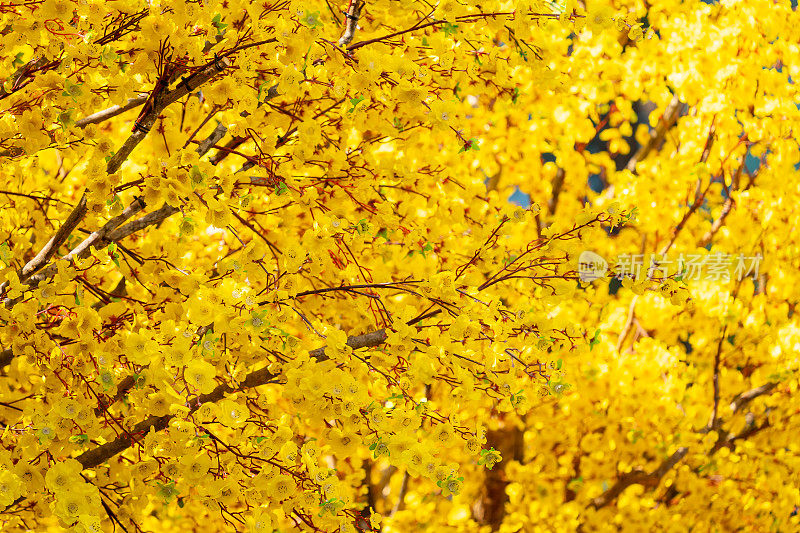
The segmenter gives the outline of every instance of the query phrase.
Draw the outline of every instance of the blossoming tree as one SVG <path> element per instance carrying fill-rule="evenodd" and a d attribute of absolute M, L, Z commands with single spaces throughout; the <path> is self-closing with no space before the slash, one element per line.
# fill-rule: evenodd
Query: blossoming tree
<path fill-rule="evenodd" d="M 797 6 L 773 1 L 476 2 L 306 1 L 43 0 L 0 4 L 0 432 L 0 522 L 4 530 L 145 531 L 551 531 L 728 529 L 789 531 L 797 527 L 800 501 L 798 427 L 798 237 L 793 209 L 800 194 L 796 79 L 800 73 Z"/>

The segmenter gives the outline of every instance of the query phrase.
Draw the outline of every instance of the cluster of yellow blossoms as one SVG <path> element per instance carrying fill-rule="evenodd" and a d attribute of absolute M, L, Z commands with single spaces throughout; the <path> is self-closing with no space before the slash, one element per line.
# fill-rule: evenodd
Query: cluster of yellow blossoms
<path fill-rule="evenodd" d="M 5 530 L 138 531 L 523 531 L 736 529 L 790 531 L 800 524 L 798 414 L 800 238 L 793 228 L 798 198 L 800 37 L 796 4 L 788 1 L 426 1 L 216 0 L 36 0 L 0 4 L 0 528 Z M 699 280 L 680 267 L 689 255 L 717 274 Z M 617 276 L 626 256 L 644 259 L 630 276 Z M 721 269 L 723 258 L 738 258 L 745 273 Z"/>

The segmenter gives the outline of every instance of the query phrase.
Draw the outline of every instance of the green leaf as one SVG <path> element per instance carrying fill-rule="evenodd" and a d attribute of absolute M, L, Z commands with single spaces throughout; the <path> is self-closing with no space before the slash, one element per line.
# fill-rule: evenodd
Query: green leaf
<path fill-rule="evenodd" d="M 264 87 L 268 85 L 268 82 L 266 81 L 262 83 L 259 86 L 257 99 L 260 101 L 261 101 L 261 95 Z M 268 88 L 267 91 L 268 93 Z"/>
<path fill-rule="evenodd" d="M 111 46 L 105 46 L 101 53 L 100 59 L 103 64 L 108 65 L 115 63 L 119 59 L 119 55 L 115 52 Z"/>
<path fill-rule="evenodd" d="M 354 112 L 359 103 L 365 100 L 365 98 L 366 97 L 357 95 L 355 98 L 350 99 L 350 102 L 352 106 L 348 111 L 348 113 L 350 113 Z"/>
<path fill-rule="evenodd" d="M 307 14 L 304 16 L 301 22 L 308 27 L 313 28 L 321 27 L 323 24 L 320 19 L 320 11 L 316 11 Z"/>
<path fill-rule="evenodd" d="M 68 127 L 74 124 L 74 119 L 72 118 L 72 114 L 73 110 L 71 108 L 60 113 L 57 117 L 57 121 L 62 128 L 62 129 L 67 130 Z"/>
<path fill-rule="evenodd" d="M 479 151 L 478 140 L 480 140 L 476 138 L 472 138 L 466 141 L 458 153 L 461 153 L 470 150 Z"/>
<path fill-rule="evenodd" d="M 221 13 L 217 13 L 212 20 L 212 24 L 216 27 L 217 31 L 217 37 L 221 36 L 224 32 L 224 29 L 229 25 L 222 23 Z"/>
<path fill-rule="evenodd" d="M 601 330 L 597 329 L 594 334 L 590 342 L 590 351 L 593 350 L 594 346 L 599 343 Z"/>
<path fill-rule="evenodd" d="M 89 439 L 88 435 L 84 434 L 79 434 L 81 435 L 74 435 L 69 438 L 69 441 L 78 444 L 82 445 L 88 442 L 90 440 Z"/>
<path fill-rule="evenodd" d="M 4 242 L 4 243 L 0 244 L 0 258 L 8 267 L 11 263 L 11 254 L 9 244 Z"/>
<path fill-rule="evenodd" d="M 275 191 L 278 196 L 282 195 L 288 191 L 288 188 L 285 182 L 280 181 L 276 187 Z"/>
<path fill-rule="evenodd" d="M 449 36 L 456 33 L 458 30 L 459 26 L 456 24 L 450 23 L 446 23 L 442 28 L 446 36 Z"/>

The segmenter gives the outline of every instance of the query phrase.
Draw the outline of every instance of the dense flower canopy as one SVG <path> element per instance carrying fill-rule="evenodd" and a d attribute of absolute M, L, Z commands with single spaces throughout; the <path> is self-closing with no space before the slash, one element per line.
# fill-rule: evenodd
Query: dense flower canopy
<path fill-rule="evenodd" d="M 794 229 L 799 191 L 800 16 L 791 1 L 422 1 L 37 0 L 0 4 L 0 524 L 5 531 L 443 531 L 698 530 L 791 531 L 800 525 L 799 381 L 800 235 Z"/>

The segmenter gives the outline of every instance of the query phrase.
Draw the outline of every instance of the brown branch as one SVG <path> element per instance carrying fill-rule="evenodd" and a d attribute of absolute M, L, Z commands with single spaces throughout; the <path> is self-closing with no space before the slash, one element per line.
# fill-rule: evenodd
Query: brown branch
<path fill-rule="evenodd" d="M 98 243 L 103 241 L 106 236 L 120 225 L 145 207 L 144 201 L 140 198 L 137 198 L 119 215 L 108 221 L 103 227 L 89 235 L 86 239 L 66 255 L 61 258 L 63 260 L 68 260 L 74 257 L 81 258 L 85 258 L 90 254 L 91 248 Z M 27 284 L 34 285 L 50 277 L 56 273 L 57 269 L 57 263 L 52 263 L 27 280 Z"/>
<path fill-rule="evenodd" d="M 551 196 L 548 201 L 548 213 L 552 215 L 555 213 L 559 196 L 563 188 L 565 172 L 562 168 L 559 167 L 553 180 L 551 189 L 552 191 Z"/>
<path fill-rule="evenodd" d="M 196 151 L 201 156 L 208 152 L 216 143 L 224 137 L 227 132 L 227 127 L 220 123 L 217 126 L 207 138 L 200 143 Z"/>
<path fill-rule="evenodd" d="M 55 255 L 58 249 L 67 239 L 84 218 L 87 212 L 87 198 L 84 192 L 78 204 L 69 215 L 67 219 L 52 238 L 47 242 L 37 255 L 24 266 L 20 274 L 20 280 L 24 282 L 39 269 L 49 262 L 53 255 Z"/>
<path fill-rule="evenodd" d="M 148 226 L 158 224 L 176 212 L 181 210 L 165 204 L 159 209 L 149 213 L 117 229 L 108 235 L 105 242 L 116 242 Z"/>
<path fill-rule="evenodd" d="M 432 26 L 446 23 L 446 21 L 433 21 L 422 24 L 420 24 L 421 20 L 413 26 L 404 30 L 400 30 L 395 32 L 371 39 L 360 41 L 357 43 L 348 45 L 346 49 L 350 52 L 364 46 L 396 37 L 417 30 L 426 28 Z"/>
<path fill-rule="evenodd" d="M 696 182 L 695 198 L 691 206 L 674 229 L 673 229 L 669 243 L 661 250 L 661 255 L 665 255 L 677 240 L 678 236 L 685 226 L 691 216 L 703 205 L 706 196 L 714 180 L 710 179 L 708 185 L 701 191 L 702 180 L 699 177 Z M 716 114 L 710 126 L 705 147 L 700 159 L 700 164 L 705 162 L 710 153 L 710 148 L 713 143 L 715 132 L 715 127 L 714 122 Z"/>
<path fill-rule="evenodd" d="M 339 46 L 345 46 L 350 44 L 354 38 L 360 16 L 365 4 L 364 0 L 351 0 L 349 7 L 345 14 L 345 30 L 338 42 Z"/>
<path fill-rule="evenodd" d="M 667 106 L 655 129 L 651 133 L 647 143 L 640 147 L 632 158 L 628 162 L 625 169 L 637 174 L 636 168 L 637 164 L 648 156 L 652 150 L 658 146 L 663 140 L 667 132 L 676 122 L 679 116 L 682 105 L 679 100 L 676 94 Z"/>
<path fill-rule="evenodd" d="M 720 396 L 719 373 L 721 354 L 723 343 L 726 337 L 727 325 L 723 329 L 722 333 L 720 337 L 714 359 L 713 374 L 713 404 L 712 413 L 708 425 L 709 430 L 713 430 L 719 427 L 718 411 Z"/>
<path fill-rule="evenodd" d="M 100 123 L 113 117 L 140 106 L 144 104 L 148 97 L 146 95 L 134 98 L 130 98 L 126 103 L 121 106 L 113 106 L 88 116 L 76 121 L 75 126 L 79 128 L 83 128 L 91 124 L 95 124 Z"/>
<path fill-rule="evenodd" d="M 127 293 L 126 283 L 126 278 L 123 277 L 111 291 L 112 292 L 107 293 L 106 298 L 92 305 L 92 309 L 96 310 L 100 309 L 112 301 L 108 298 L 119 298 L 125 296 Z"/>
<path fill-rule="evenodd" d="M 43 56 L 34 56 L 30 61 L 16 70 L 10 77 L 10 83 L 6 84 L 11 87 L 11 91 L 6 91 L 0 82 L 0 100 L 19 90 L 28 83 L 22 84 L 22 80 L 29 76 L 33 73 L 40 70 L 48 64 L 47 59 Z M 57 60 L 51 63 L 60 64 Z"/>
<path fill-rule="evenodd" d="M 14 356 L 13 352 L 11 348 L 7 348 L 0 351 L 0 369 L 10 364 Z"/>
<path fill-rule="evenodd" d="M 597 510 L 609 504 L 627 488 L 635 484 L 637 484 L 647 487 L 656 487 L 664 476 L 681 460 L 686 456 L 689 450 L 687 447 L 681 447 L 668 458 L 663 461 L 654 471 L 647 473 L 640 469 L 634 469 L 633 471 L 623 474 L 615 484 L 609 489 L 593 500 L 591 505 Z"/>
<path fill-rule="evenodd" d="M 210 158 L 210 162 L 215 166 L 229 155 L 234 150 L 249 139 L 249 136 L 237 136 L 229 140 L 224 147 L 224 149 L 218 149 L 216 154 Z M 263 102 L 260 101 L 257 107 L 259 107 L 268 101 L 273 99 L 279 95 L 277 83 L 268 89 L 265 98 Z M 241 111 L 239 116 L 246 117 L 251 114 L 247 111 Z M 213 143 L 208 149 L 212 148 L 217 143 Z"/>
<path fill-rule="evenodd" d="M 635 314 L 635 308 L 638 297 L 636 294 L 632 299 L 629 308 L 627 319 L 622 331 L 621 331 L 617 341 L 616 348 L 618 353 L 621 349 L 627 336 L 631 330 L 634 322 Z"/>
<path fill-rule="evenodd" d="M 402 510 L 404 506 L 404 498 L 406 494 L 408 487 L 410 477 L 407 469 L 402 476 L 401 484 L 396 502 L 389 515 L 389 517 L 393 517 L 396 513 Z"/>
<path fill-rule="evenodd" d="M 218 164 L 230 154 L 238 147 L 250 138 L 246 136 L 235 136 L 226 143 L 223 148 L 218 148 L 216 154 L 212 157 L 210 159 L 211 164 L 215 166 Z"/>
<path fill-rule="evenodd" d="M 698 247 L 706 247 L 713 239 L 716 234 L 724 225 L 727 217 L 732 210 L 735 203 L 731 193 L 738 189 L 738 185 L 741 174 L 745 166 L 745 161 L 744 159 L 738 168 L 732 179 L 732 185 L 728 191 L 728 195 L 724 202 L 722 210 L 719 217 L 715 219 L 710 230 L 699 240 Z M 751 180 L 745 189 L 746 191 L 754 181 Z"/>
<path fill-rule="evenodd" d="M 646 473 L 640 468 L 625 474 L 609 489 L 593 500 L 591 505 L 599 509 L 609 504 L 628 487 L 634 484 L 638 484 L 648 487 L 656 487 L 663 476 L 679 462 L 689 451 L 687 447 L 681 447 L 660 465 L 657 469 L 650 473 Z M 736 441 L 747 438 L 771 426 L 769 420 L 765 420 L 761 425 L 753 424 L 736 435 L 722 434 L 706 455 L 712 456 L 723 447 L 732 448 Z M 770 382 L 763 385 L 739 394 L 731 401 L 731 408 L 734 413 L 739 411 L 754 399 L 762 395 L 767 394 L 774 390 L 778 384 Z M 708 433 L 708 426 L 699 431 L 702 433 Z M 722 422 L 718 421 L 717 426 L 722 426 Z"/>
<path fill-rule="evenodd" d="M 736 441 L 746 439 L 759 432 L 770 427 L 770 423 L 768 419 L 765 420 L 759 425 L 754 424 L 735 435 L 729 434 L 722 436 L 717 440 L 708 454 L 710 457 L 718 451 L 724 447 L 731 449 L 733 448 Z"/>
<path fill-rule="evenodd" d="M 763 385 L 739 394 L 732 401 L 730 405 L 731 410 L 735 413 L 739 411 L 747 405 L 752 400 L 762 395 L 769 393 L 777 387 L 778 383 L 776 382 L 769 382 Z"/>
<path fill-rule="evenodd" d="M 142 129 L 136 129 L 126 140 L 120 148 L 110 159 L 107 166 L 107 171 L 110 175 L 118 170 L 138 144 L 147 136 L 147 132 L 151 129 L 161 112 L 170 105 L 212 79 L 220 72 L 213 63 L 196 74 L 187 79 L 186 83 L 182 83 L 172 90 L 157 98 L 151 110 L 138 122 L 142 125 Z M 228 60 L 224 58 L 219 61 L 226 67 L 230 64 Z"/>
<path fill-rule="evenodd" d="M 118 228 L 107 236 L 103 241 L 102 245 L 120 240 L 151 225 L 160 224 L 163 220 L 180 211 L 180 209 L 166 204 L 161 208 L 123 226 Z M 201 142 L 197 151 L 200 156 L 204 155 L 225 133 L 226 129 L 221 123 L 211 134 L 208 138 Z"/>
<path fill-rule="evenodd" d="M 86 197 L 84 192 L 79 203 L 70 214 L 64 224 L 55 235 L 34 258 L 24 266 L 20 280 L 35 284 L 53 275 L 58 267 L 51 263 L 44 271 L 34 275 L 36 271 L 43 267 L 87 214 Z M 140 120 L 145 130 L 149 131 L 162 110 L 195 89 L 213 78 L 219 71 L 215 65 L 210 65 L 190 78 L 187 82 L 180 85 L 157 100 L 151 111 Z M 63 258 L 67 259 L 74 256 L 85 257 L 89 252 L 93 243 L 99 240 L 102 241 L 107 234 L 144 207 L 143 202 L 136 201 L 119 216 L 111 220 L 99 231 L 92 234 L 74 250 Z M 118 170 L 131 152 L 146 135 L 146 131 L 136 129 L 120 148 L 110 159 L 107 166 L 107 173 L 112 174 Z M 8 283 L 4 282 L 0 287 L 0 293 L 4 290 Z M 222 65 L 226 66 L 230 63 L 225 59 L 221 59 Z M 12 303 L 8 298 L 3 303 L 7 305 Z M 188 87 L 190 80 L 192 87 Z"/>
<path fill-rule="evenodd" d="M 225 384 L 218 385 L 212 392 L 200 396 L 191 403 L 190 412 L 195 412 L 203 403 L 219 401 L 228 394 L 266 384 L 276 379 L 278 375 L 271 373 L 266 367 L 252 372 L 235 388 Z M 131 438 L 127 433 L 112 441 L 85 452 L 76 458 L 82 464 L 84 469 L 95 467 L 130 447 L 133 443 Z M 347 345 L 354 349 L 377 346 L 383 343 L 387 337 L 386 331 L 383 329 L 357 336 L 348 337 Z M 161 417 L 152 417 L 135 425 L 129 433 L 133 435 L 142 435 L 148 433 L 152 428 L 158 431 L 164 430 L 175 415 L 166 415 Z M 311 356 L 320 361 L 327 360 L 324 347 L 310 351 Z"/>

